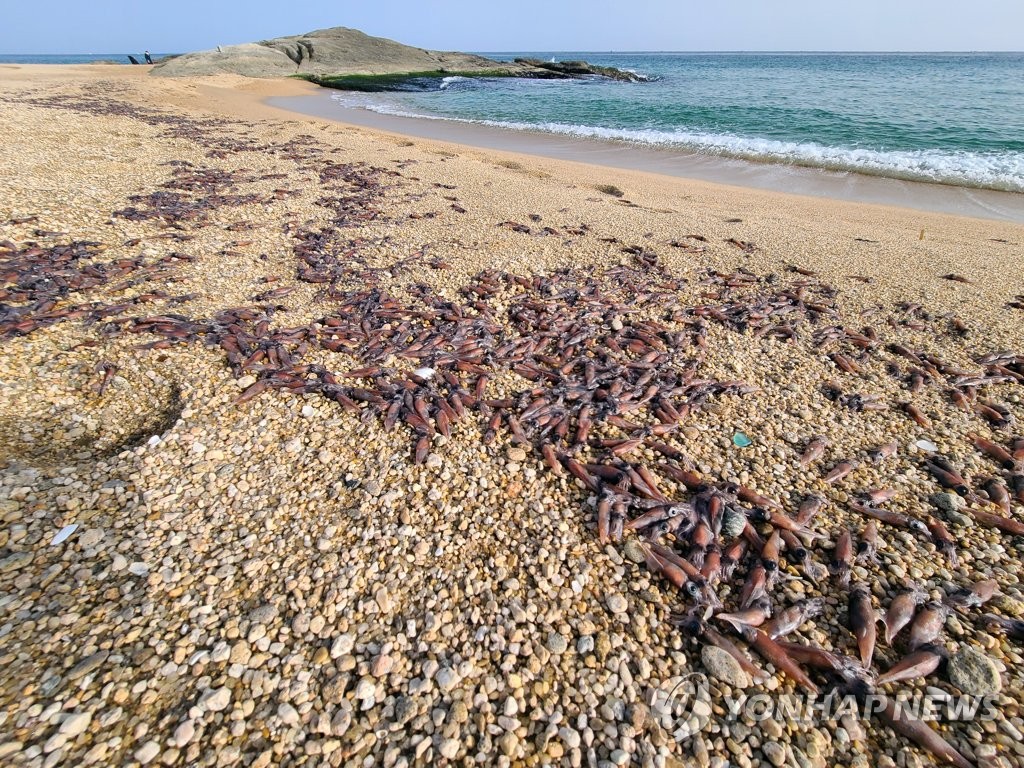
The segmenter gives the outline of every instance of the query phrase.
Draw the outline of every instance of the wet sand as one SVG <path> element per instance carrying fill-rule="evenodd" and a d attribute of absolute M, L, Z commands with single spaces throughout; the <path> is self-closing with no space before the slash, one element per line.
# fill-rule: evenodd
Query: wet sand
<path fill-rule="evenodd" d="M 382 114 L 339 102 L 345 96 L 328 90 L 309 95 L 268 98 L 269 105 L 321 118 L 421 138 L 458 143 L 478 148 L 503 150 L 618 169 L 626 169 L 770 191 L 839 200 L 896 206 L 926 211 L 1024 223 L 1024 194 L 906 181 L 861 174 L 767 163 L 616 142 L 558 136 L 536 131 L 516 131 L 484 125 Z"/>
<path fill-rule="evenodd" d="M 664 530 L 637 521 L 659 496 L 703 510 L 722 501 L 733 517 L 714 542 L 727 547 L 744 517 L 766 543 L 784 522 L 757 509 L 795 517 L 809 495 L 824 498 L 805 546 L 820 570 L 835 561 L 844 530 L 855 544 L 867 536 L 866 490 L 892 489 L 890 522 L 878 524 L 878 557 L 837 564 L 878 612 L 913 585 L 938 602 L 989 578 L 999 587 L 938 622 L 934 640 L 955 660 L 925 677 L 879 687 L 884 696 L 994 691 L 995 719 L 942 723 L 938 734 L 975 764 L 1022 765 L 1021 644 L 983 616 L 1024 617 L 1018 569 L 1024 537 L 992 527 L 1021 525 L 1015 473 L 974 446 L 976 433 L 1010 450 L 1021 430 L 1023 226 L 1008 222 L 777 193 L 408 137 L 296 115 L 264 104 L 269 97 L 311 95 L 311 86 L 292 81 L 146 79 L 144 67 L 0 67 L 0 303 L 0 517 L 0 755 L 7 765 L 479 764 L 928 766 L 931 754 L 878 720 L 805 721 L 727 717 L 725 697 L 808 690 L 737 637 L 759 678 L 679 625 L 695 599 L 665 578 L 665 557 L 708 560 L 694 530 Z M 818 598 L 821 612 L 790 632 L 787 639 L 860 659 L 849 617 L 849 587 L 798 562 L 790 545 L 766 594 L 776 612 Z M 677 736 L 688 715 L 659 695 L 693 672 L 708 676 L 712 707 L 696 735 Z M 731 612 L 768 552 L 749 550 L 734 572 L 709 575 L 714 596 Z M 908 653 L 909 629 L 889 645 L 879 639 L 870 668 L 881 673 Z M 966 499 L 939 482 L 935 461 L 947 461 L 965 479 Z M 814 686 L 830 689 L 836 678 L 804 664 Z M 820 458 L 800 462 L 816 436 L 829 438 Z M 893 441 L 895 454 L 875 464 L 870 451 Z M 941 523 L 949 540 L 905 522 Z M 991 481 L 1012 491 L 1003 511 Z"/>

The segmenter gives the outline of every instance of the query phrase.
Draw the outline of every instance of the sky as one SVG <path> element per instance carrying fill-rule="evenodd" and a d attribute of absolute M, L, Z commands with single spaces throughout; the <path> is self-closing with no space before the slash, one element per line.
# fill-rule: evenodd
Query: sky
<path fill-rule="evenodd" d="M 1024 50 L 1024 0 L 664 0 L 517 0 L 508 6 L 486 0 L 348 0 L 302 0 L 286 3 L 275 0 L 38 0 L 31 2 L 0 0 L 0 54 L 73 53 L 183 52 L 306 32 L 331 26 L 346 26 L 423 48 L 487 52 L 512 51 L 707 51 L 768 50 L 919 51 Z"/>

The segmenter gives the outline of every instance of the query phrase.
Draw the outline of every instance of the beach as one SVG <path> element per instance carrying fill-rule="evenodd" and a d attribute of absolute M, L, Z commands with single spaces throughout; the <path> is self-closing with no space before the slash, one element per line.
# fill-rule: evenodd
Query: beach
<path fill-rule="evenodd" d="M 604 483 L 593 481 L 594 465 L 642 467 L 673 502 L 692 498 L 683 472 L 758 492 L 760 503 L 791 516 L 814 493 L 827 500 L 807 549 L 826 566 L 842 529 L 861 539 L 868 517 L 855 509 L 868 489 L 894 489 L 885 510 L 944 523 L 954 547 L 904 525 L 880 524 L 877 556 L 848 566 L 878 612 L 913 585 L 934 601 L 991 578 L 999 594 L 966 610 L 948 610 L 936 640 L 951 655 L 973 653 L 976 684 L 993 699 L 993 718 L 941 723 L 939 734 L 976 765 L 1024 765 L 1021 648 L 981 616 L 1024 617 L 1018 570 L 1023 539 L 983 523 L 985 513 L 1021 517 L 1012 477 L 971 441 L 974 434 L 1008 447 L 1020 431 L 1024 325 L 1024 226 L 1017 223 L 761 190 L 410 137 L 285 111 L 265 100 L 311 96 L 319 89 L 295 79 L 147 78 L 147 66 L 0 66 L 0 255 L 8 313 L 0 316 L 0 574 L 0 756 L 7 765 L 370 765 L 457 764 L 915 766 L 932 764 L 928 751 L 878 721 L 848 716 L 822 722 L 731 716 L 720 702 L 739 693 L 792 694 L 803 688 L 769 662 L 764 682 L 690 638 L 675 622 L 690 602 L 651 567 L 646 539 L 598 540 Z M 821 615 L 803 626 L 799 641 L 858 658 L 848 619 L 848 589 L 829 576 L 815 583 L 783 555 L 774 595 L 779 607 L 821 597 Z M 695 671 L 709 676 L 713 705 L 696 733 L 677 736 L 680 715 L 654 696 Z M 961 499 L 927 470 L 932 453 L 946 457 L 978 492 L 991 477 L 1010 486 L 1009 512 L 1001 512 L 991 491 Z M 672 426 L 653 406 L 683 371 L 704 384 Z M 592 437 L 573 445 L 582 425 L 573 397 L 589 387 L 622 407 L 594 405 Z M 887 694 L 962 693 L 941 673 L 884 687 Z M 573 355 L 616 360 L 629 386 L 601 383 Z M 874 664 L 886 670 L 907 652 L 879 641 Z M 731 608 L 745 581 L 743 568 L 717 591 Z M 977 399 L 959 407 L 950 396 L 980 375 Z M 807 444 L 820 434 L 829 438 L 821 459 L 801 463 Z M 876 464 L 868 451 L 893 441 L 896 454 Z M 847 459 L 849 472 L 829 483 L 824 476 Z M 531 349 L 529 328 L 549 346 Z"/>

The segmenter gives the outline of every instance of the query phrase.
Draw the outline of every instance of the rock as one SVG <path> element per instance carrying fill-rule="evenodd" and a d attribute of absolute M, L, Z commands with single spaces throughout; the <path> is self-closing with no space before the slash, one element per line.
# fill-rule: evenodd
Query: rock
<path fill-rule="evenodd" d="M 363 677 L 357 684 L 353 695 L 356 700 L 363 701 L 373 699 L 375 698 L 375 685 L 373 681 Z"/>
<path fill-rule="evenodd" d="M 6 742 L 0 743 L 0 759 L 6 758 L 19 752 L 23 749 L 24 745 L 22 742 L 16 741 L 8 741 Z"/>
<path fill-rule="evenodd" d="M 588 75 L 596 75 L 618 80 L 637 81 L 645 79 L 631 72 L 593 65 L 581 61 L 549 62 L 533 59 L 518 59 L 513 62 L 500 62 L 473 54 L 434 51 L 411 47 L 383 38 L 368 36 L 358 30 L 336 27 L 296 35 L 190 53 L 158 62 L 150 72 L 155 76 L 184 77 L 231 73 L 251 77 L 278 77 L 300 75 L 372 75 L 424 73 L 492 74 L 496 72 L 512 76 L 562 79 Z M 367 88 L 367 80 L 364 76 L 359 82 Z"/>
<path fill-rule="evenodd" d="M 456 757 L 461 746 L 459 740 L 452 738 L 442 740 L 439 749 L 439 754 L 447 759 L 452 760 Z"/>
<path fill-rule="evenodd" d="M 1017 617 L 1024 616 L 1024 601 L 1019 600 L 1008 595 L 997 595 L 993 601 L 992 606 L 1001 612 L 1010 616 Z"/>
<path fill-rule="evenodd" d="M 225 687 L 207 690 L 199 699 L 197 706 L 207 711 L 214 712 L 222 711 L 228 707 L 231 701 L 231 691 Z"/>
<path fill-rule="evenodd" d="M 609 610 L 614 614 L 621 614 L 626 612 L 628 608 L 628 601 L 623 595 L 617 592 L 610 592 L 606 599 L 606 604 Z"/>
<path fill-rule="evenodd" d="M 253 654 L 248 643 L 244 640 L 238 640 L 231 648 L 229 658 L 229 662 L 233 664 L 247 664 Z"/>
<path fill-rule="evenodd" d="M 156 741 L 150 740 L 134 752 L 134 758 L 144 765 L 147 764 L 157 757 L 160 751 L 160 746 Z"/>
<path fill-rule="evenodd" d="M 66 717 L 62 722 L 59 728 L 58 732 L 66 737 L 70 739 L 84 732 L 88 727 L 92 719 L 92 714 L 85 712 L 73 712 Z"/>
<path fill-rule="evenodd" d="M 371 669 L 371 674 L 375 677 L 383 677 L 390 673 L 394 666 L 394 658 L 386 654 L 382 654 L 374 659 Z"/>
<path fill-rule="evenodd" d="M 634 537 L 630 537 L 625 542 L 622 550 L 625 557 L 635 563 L 640 564 L 645 563 L 646 559 L 646 555 L 643 548 L 638 539 Z"/>
<path fill-rule="evenodd" d="M 458 684 L 459 678 L 455 671 L 448 667 L 442 667 L 436 674 L 436 682 L 441 691 L 446 693 L 451 691 Z"/>
<path fill-rule="evenodd" d="M 152 71 L 154 75 L 175 77 L 233 73 L 251 77 L 270 77 L 303 74 L 394 73 L 485 70 L 502 65 L 482 57 L 466 54 L 438 52 L 409 47 L 387 39 L 368 36 L 358 30 L 338 27 L 298 35 L 186 54 L 157 64 Z"/>
<path fill-rule="evenodd" d="M 511 731 L 507 731 L 500 737 L 498 744 L 500 750 L 506 757 L 513 758 L 517 751 L 519 740 L 515 733 Z"/>
<path fill-rule="evenodd" d="M 180 747 L 184 747 L 188 745 L 195 736 L 195 726 L 192 720 L 181 723 L 176 729 L 173 738 L 173 743 Z"/>
<path fill-rule="evenodd" d="M 751 682 L 749 676 L 736 659 L 727 652 L 711 644 L 702 646 L 701 653 L 701 660 L 710 677 L 738 688 L 745 688 L 750 686 Z"/>
<path fill-rule="evenodd" d="M 568 641 L 564 636 L 556 632 L 552 632 L 548 636 L 546 645 L 549 651 L 553 654 L 559 655 L 565 652 L 568 648 Z"/>
<path fill-rule="evenodd" d="M 507 455 L 509 461 L 521 464 L 526 460 L 527 454 L 524 449 L 517 447 L 513 447 L 508 450 Z"/>
<path fill-rule="evenodd" d="M 295 707 L 289 703 L 285 702 L 280 704 L 277 710 L 277 715 L 285 725 L 291 726 L 296 725 L 300 722 L 301 719 L 299 714 Z"/>
<path fill-rule="evenodd" d="M 949 659 L 947 670 L 950 682 L 965 694 L 975 696 L 996 695 L 1002 690 L 1002 683 L 999 671 L 994 661 L 973 647 L 964 646 Z"/>
<path fill-rule="evenodd" d="M 33 561 L 33 555 L 29 552 L 16 552 L 0 561 L 0 573 L 3 573 L 21 569 Z"/>
<path fill-rule="evenodd" d="M 930 498 L 931 503 L 941 512 L 945 514 L 960 512 L 958 511 L 964 507 L 964 500 L 957 494 L 943 492 L 934 494 Z"/>
<path fill-rule="evenodd" d="M 571 749 L 576 749 L 580 747 L 581 737 L 578 731 L 568 727 L 561 727 L 558 731 L 559 736 L 565 744 L 565 745 Z"/>
<path fill-rule="evenodd" d="M 336 638 L 331 647 L 330 654 L 332 659 L 336 659 L 344 655 L 350 654 L 354 647 L 354 636 L 347 634 L 343 634 Z"/>
<path fill-rule="evenodd" d="M 762 745 L 762 750 L 765 755 L 773 766 L 782 767 L 786 762 L 786 749 L 778 743 L 769 741 Z"/>
<path fill-rule="evenodd" d="M 727 506 L 723 512 L 721 530 L 722 536 L 728 539 L 734 538 L 740 535 L 746 526 L 747 518 L 743 512 L 731 506 Z"/>
<path fill-rule="evenodd" d="M 94 547 L 103 541 L 105 534 L 104 529 L 94 528 L 90 528 L 83 533 L 79 538 L 79 542 L 82 547 L 87 549 Z"/>
<path fill-rule="evenodd" d="M 108 653 L 104 651 L 100 651 L 87 657 L 78 662 L 68 673 L 67 677 L 69 681 L 75 681 L 87 675 L 96 669 L 106 660 Z"/>

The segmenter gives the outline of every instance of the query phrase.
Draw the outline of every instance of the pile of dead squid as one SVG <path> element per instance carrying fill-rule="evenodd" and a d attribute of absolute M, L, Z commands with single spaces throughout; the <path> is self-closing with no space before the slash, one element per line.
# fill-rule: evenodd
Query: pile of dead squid
<path fill-rule="evenodd" d="M 157 289 L 112 303 L 72 300 L 79 294 L 103 287 L 110 293 L 120 293 L 154 280 L 165 286 L 172 282 L 176 265 L 194 257 L 176 253 L 148 261 L 141 256 L 103 261 L 98 259 L 107 247 L 98 242 L 80 241 L 49 246 L 30 242 L 21 247 L 8 241 L 0 243 L 0 339 L 26 335 L 61 322 L 77 319 L 89 324 L 119 315 L 151 301 L 165 300 L 173 303 L 182 299 Z"/>
<path fill-rule="evenodd" d="M 1024 625 L 973 611 L 995 594 L 995 582 L 981 581 L 954 589 L 939 603 L 913 588 L 884 607 L 885 642 L 906 654 L 884 671 L 874 665 L 875 607 L 867 583 L 848 584 L 854 562 L 871 563 L 884 526 L 905 529 L 955 563 L 959 542 L 938 518 L 888 511 L 892 489 L 870 489 L 844 507 L 866 521 L 860 530 L 843 529 L 829 547 L 815 524 L 830 501 L 811 494 L 792 508 L 749 487 L 703 477 L 669 437 L 710 399 L 756 391 L 743 382 L 704 377 L 709 322 L 787 343 L 813 331 L 816 346 L 845 345 L 837 367 L 854 375 L 872 354 L 885 357 L 894 375 L 907 376 L 908 399 L 923 385 L 943 386 L 977 414 L 980 428 L 1012 429 L 1010 409 L 978 394 L 997 384 L 1017 385 L 1024 358 L 1009 354 L 983 355 L 976 369 L 960 370 L 935 357 L 881 341 L 877 332 L 822 325 L 838 320 L 833 290 L 806 280 L 783 286 L 747 273 L 708 273 L 701 281 L 706 304 L 681 304 L 682 284 L 638 254 L 636 265 L 612 267 L 599 277 L 566 270 L 539 277 L 485 271 L 463 289 L 460 302 L 444 298 L 425 285 L 410 285 L 401 301 L 376 284 L 379 273 L 362 255 L 350 260 L 343 272 L 373 286 L 345 291 L 334 285 L 323 294 L 334 310 L 306 327 L 274 328 L 274 304 L 227 309 L 208 321 L 170 315 L 138 319 L 129 330 L 163 337 L 150 347 L 195 340 L 221 347 L 236 374 L 256 377 L 237 399 L 241 404 L 271 389 L 320 394 L 361 417 L 412 434 L 411 460 L 424 462 L 438 433 L 450 437 L 460 420 L 476 419 L 486 445 L 502 437 L 536 452 L 552 472 L 576 477 L 588 493 L 599 540 L 623 544 L 652 571 L 673 584 L 691 607 L 678 610 L 679 626 L 729 652 L 759 681 L 765 674 L 725 632 L 734 636 L 810 692 L 825 684 L 856 691 L 935 674 L 948 656 L 940 640 L 946 614 L 954 609 L 1018 638 L 1024 636 Z M 975 503 L 964 509 L 980 525 L 1022 536 L 1024 525 L 1011 516 L 1011 504 L 1024 502 L 1024 437 L 986 438 L 978 434 L 973 443 L 993 464 L 990 476 L 966 479 L 948 458 L 930 453 L 920 463 L 939 485 Z M 796 572 L 823 589 L 830 580 L 849 595 L 849 627 L 859 651 L 859 659 L 785 639 L 819 611 L 817 599 L 777 606 L 772 589 L 785 571 Z M 955 749 L 903 709 L 880 713 L 893 727 L 951 763 L 969 765 Z M 900 449 L 895 441 L 821 469 L 825 483 L 842 481 L 862 460 L 883 466 Z M 823 387 L 836 406 L 865 412 L 890 407 L 881 398 L 830 382 Z M 799 462 L 807 468 L 821 461 L 829 440 L 818 436 L 807 444 Z M 909 401 L 897 404 L 909 419 L 926 419 Z M 309 238 L 300 238 L 297 255 L 308 265 Z M 646 464 L 635 458 L 652 452 L 660 458 Z M 288 288 L 259 296 L 284 299 Z"/>
<path fill-rule="evenodd" d="M 767 676 L 750 651 L 811 693 L 828 686 L 863 694 L 880 686 L 940 675 L 946 656 L 942 633 L 950 611 L 1024 641 L 1024 623 L 978 611 L 997 591 L 995 581 L 979 580 L 949 588 L 941 601 L 909 587 L 886 605 L 876 605 L 869 583 L 851 578 L 856 564 L 871 569 L 886 529 L 897 529 L 955 563 L 965 533 L 924 512 L 914 515 L 887 509 L 893 489 L 872 487 L 844 502 L 836 519 L 825 496 L 774 499 L 754 488 L 703 475 L 674 442 L 672 435 L 715 399 L 756 394 L 756 386 L 709 375 L 710 329 L 713 324 L 764 344 L 799 344 L 835 365 L 835 378 L 821 389 L 836 408 L 856 414 L 888 410 L 926 429 L 933 423 L 921 393 L 932 389 L 978 422 L 971 443 L 991 465 L 986 474 L 967 476 L 952 457 L 925 449 L 918 464 L 938 485 L 970 502 L 961 511 L 977 524 L 1013 537 L 1024 535 L 1013 508 L 1024 504 L 1024 437 L 1015 436 L 1013 410 L 999 395 L 1024 383 L 1024 356 L 1005 351 L 973 355 L 973 364 L 963 368 L 904 341 L 923 330 L 960 343 L 974 331 L 953 316 L 934 316 L 917 304 L 864 312 L 856 324 L 844 323 L 834 289 L 797 267 L 795 278 L 709 271 L 687 281 L 665 269 L 653 249 L 633 245 L 622 249 L 632 263 L 590 272 L 567 269 L 544 275 L 481 272 L 453 298 L 410 279 L 398 291 L 387 286 L 424 268 L 445 268 L 424 249 L 387 262 L 351 228 L 382 217 L 388 171 L 324 160 L 311 140 L 268 147 L 171 116 L 138 112 L 130 115 L 207 145 L 213 158 L 240 151 L 273 152 L 317 173 L 327 192 L 316 202 L 332 215 L 324 229 L 290 223 L 298 281 L 319 286 L 326 313 L 310 324 L 287 328 L 274 323 L 295 288 L 270 277 L 248 306 L 227 307 L 205 319 L 178 312 L 125 316 L 135 302 L 116 307 L 69 304 L 66 298 L 154 268 L 153 278 L 169 265 L 134 259 L 99 264 L 97 243 L 49 247 L 0 243 L 0 274 L 4 282 L 0 337 L 18 336 L 74 316 L 92 322 L 120 313 L 100 327 L 105 335 L 136 337 L 141 350 L 196 343 L 221 350 L 235 376 L 252 378 L 236 400 L 240 406 L 274 390 L 325 397 L 362 419 L 409 438 L 410 461 L 422 464 L 443 437 L 478 428 L 485 445 L 506 441 L 533 452 L 553 473 L 579 481 L 585 512 L 602 544 L 615 544 L 680 592 L 676 623 L 699 642 L 714 644 L 732 655 L 756 682 Z M 174 230 L 205 226 L 213 210 L 262 200 L 232 188 L 260 179 L 181 164 L 164 188 L 118 213 L 123 218 L 154 221 Z M 805 578 L 819 592 L 848 601 L 848 635 L 835 644 L 856 646 L 856 657 L 787 639 L 814 619 L 823 606 L 816 598 L 781 605 L 778 586 L 786 579 Z M 884 468 L 902 448 L 894 441 L 821 467 L 830 441 L 822 435 L 801 446 L 800 464 L 820 469 L 825 484 L 839 483 L 864 462 Z M 949 763 L 968 767 L 971 762 L 927 725 L 891 705 L 879 715 L 897 731 Z M 870 390 L 869 370 L 883 370 L 902 385 L 906 395 L 894 400 Z M 882 641 L 900 656 L 882 670 L 875 657 L 877 608 L 884 612 Z M 517 237 L 559 234 L 512 222 L 500 222 Z M 108 112 L 119 107 L 99 101 L 65 107 Z M 563 230 L 575 236 L 591 236 L 586 224 Z M 99 370 L 105 383 L 117 365 L 104 361 Z M 700 252 L 704 247 L 672 240 L 669 246 Z M 737 240 L 731 244 L 747 253 L 755 246 Z M 853 528 L 835 521 L 859 519 Z"/>

